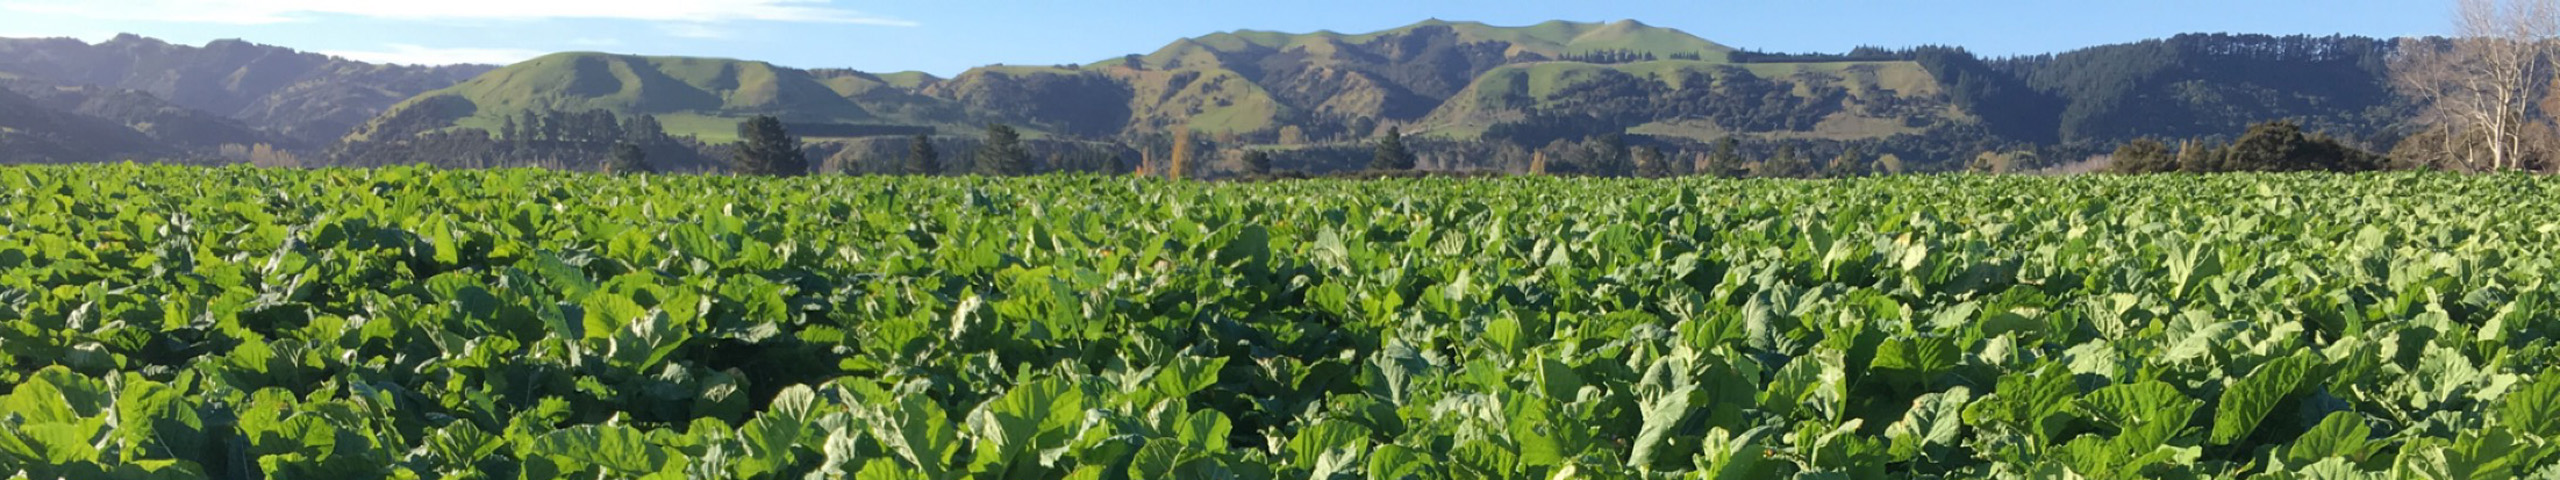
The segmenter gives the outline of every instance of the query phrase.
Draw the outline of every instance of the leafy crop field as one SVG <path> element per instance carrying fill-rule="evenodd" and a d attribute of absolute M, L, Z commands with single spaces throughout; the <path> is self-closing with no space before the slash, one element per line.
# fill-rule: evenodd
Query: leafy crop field
<path fill-rule="evenodd" d="M 0 168 L 0 470 L 41 478 L 1186 478 L 1804 478 L 2560 478 L 2560 380 L 2552 341 L 2560 328 L 2560 182 L 2524 176 L 1914 177 L 1830 182 L 1513 179 L 1195 184 L 1097 177 L 978 179 L 611 177 L 531 171 L 275 170 L 94 166 Z"/>

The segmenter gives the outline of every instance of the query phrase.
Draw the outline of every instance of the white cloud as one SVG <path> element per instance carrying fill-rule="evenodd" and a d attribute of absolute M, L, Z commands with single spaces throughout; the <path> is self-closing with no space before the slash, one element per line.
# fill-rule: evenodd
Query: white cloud
<path fill-rule="evenodd" d="M 436 48 L 405 44 L 392 44 L 382 51 L 324 51 L 319 53 L 368 62 L 413 65 L 490 64 L 501 65 L 516 63 L 543 55 L 539 51 L 516 49 L 461 48 Z"/>
<path fill-rule="evenodd" d="M 568 41 L 570 44 L 583 47 L 607 47 L 618 46 L 624 44 L 621 40 L 613 38 L 604 38 L 582 37 Z"/>
<path fill-rule="evenodd" d="M 668 35 L 681 38 L 704 39 L 724 39 L 731 37 L 731 32 L 727 30 L 714 25 L 701 23 L 669 23 L 661 25 L 661 30 Z"/>
<path fill-rule="evenodd" d="M 11 0 L 0 4 L 1 11 L 102 19 L 196 23 L 267 24 L 315 20 L 319 16 L 336 15 L 403 20 L 490 20 L 605 19 L 699 23 L 741 21 L 807 22 L 912 27 L 916 22 L 832 7 L 829 0 Z"/>

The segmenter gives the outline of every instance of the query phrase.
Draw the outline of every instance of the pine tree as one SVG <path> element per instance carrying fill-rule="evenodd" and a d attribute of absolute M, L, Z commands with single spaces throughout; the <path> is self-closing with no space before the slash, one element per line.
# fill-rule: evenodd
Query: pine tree
<path fill-rule="evenodd" d="M 799 147 L 797 139 L 790 137 L 779 119 L 771 116 L 756 116 L 740 124 L 738 134 L 741 139 L 733 159 L 733 170 L 742 175 L 795 176 L 807 175 L 809 169 L 805 153 Z"/>
<path fill-rule="evenodd" d="M 606 173 L 617 174 L 650 173 L 655 172 L 646 161 L 646 152 L 637 145 L 631 143 L 623 142 L 614 145 L 608 162 L 604 169 Z"/>
<path fill-rule="evenodd" d="M 659 120 L 653 115 L 644 115 L 640 117 L 638 134 L 647 136 L 651 141 L 664 140 L 667 136 L 663 126 Z"/>
<path fill-rule="evenodd" d="M 1809 162 L 1799 157 L 1795 147 L 1791 145 L 1782 145 L 1774 158 L 1762 163 L 1757 176 L 1775 178 L 1806 178 L 1815 172 Z"/>
<path fill-rule="evenodd" d="M 940 156 L 930 137 L 924 134 L 918 134 L 910 139 L 909 153 L 902 167 L 903 173 L 909 175 L 929 176 L 940 174 L 943 168 L 940 161 Z"/>
<path fill-rule="evenodd" d="M 1595 174 L 1607 176 L 1625 176 L 1635 172 L 1631 165 L 1623 136 L 1618 134 L 1606 134 L 1599 137 L 1592 147 L 1591 156 Z"/>
<path fill-rule="evenodd" d="M 1844 178 L 1858 176 L 1864 172 L 1866 159 L 1858 147 L 1849 147 L 1827 164 L 1822 175 L 1831 178 Z"/>
<path fill-rule="evenodd" d="M 1739 152 L 1740 142 L 1734 138 L 1728 137 L 1719 141 L 1714 151 L 1708 159 L 1708 170 L 1711 175 L 1729 178 L 1737 178 L 1747 175 L 1749 170 Z"/>
<path fill-rule="evenodd" d="M 1399 128 L 1392 127 L 1377 141 L 1370 169 L 1392 171 L 1412 170 L 1415 166 L 1415 156 L 1405 145 Z"/>
<path fill-rule="evenodd" d="M 2172 172 L 2177 169 L 2176 159 L 2172 154 L 2168 145 L 2155 139 L 2143 138 L 2126 143 L 2115 150 L 2111 156 L 2109 171 L 2122 174 L 2146 174 Z"/>
<path fill-rule="evenodd" d="M 1271 171 L 1271 156 L 1269 152 L 1260 150 L 1253 150 L 1247 149 L 1242 154 L 1242 160 L 1249 174 L 1256 175 L 1269 175 Z"/>
<path fill-rule="evenodd" d="M 975 162 L 978 173 L 993 176 L 1017 176 L 1030 174 L 1029 153 L 1021 143 L 1018 132 L 1010 126 L 999 124 L 991 124 L 987 127 L 985 143 L 976 151 Z"/>
<path fill-rule="evenodd" d="M 1634 157 L 1640 176 L 1647 178 L 1668 178 L 1675 175 L 1669 162 L 1660 150 L 1654 147 L 1648 146 L 1636 149 Z"/>
<path fill-rule="evenodd" d="M 557 111 L 546 111 L 537 117 L 540 121 L 530 125 L 536 129 L 541 140 L 555 143 L 566 140 L 565 125 L 567 119 Z"/>
<path fill-rule="evenodd" d="M 542 140 L 539 136 L 542 130 L 542 118 L 529 110 L 521 113 L 522 121 L 518 123 L 520 130 L 515 139 L 518 143 L 529 144 L 536 141 Z"/>

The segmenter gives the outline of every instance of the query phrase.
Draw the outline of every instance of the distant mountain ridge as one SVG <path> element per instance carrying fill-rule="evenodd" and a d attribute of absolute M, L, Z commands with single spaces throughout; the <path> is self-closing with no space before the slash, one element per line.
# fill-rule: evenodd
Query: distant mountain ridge
<path fill-rule="evenodd" d="M 385 109 L 418 94 L 457 83 L 496 68 L 482 64 L 426 67 L 381 65 L 235 40 L 217 40 L 200 47 L 173 44 L 126 33 L 95 45 L 67 38 L 33 39 L 0 39 L 0 76 L 64 86 L 100 86 L 143 92 L 173 104 L 233 119 L 270 132 L 317 143 L 329 141 L 382 113 Z"/>
<path fill-rule="evenodd" d="M 376 65 L 232 40 L 191 48 L 129 35 L 93 45 L 66 39 L 0 39 L 0 79 L 53 113 L 121 125 L 157 145 L 137 152 L 199 151 L 213 144 L 269 143 L 314 151 L 340 142 L 393 144 L 330 151 L 368 151 L 374 159 L 430 158 L 434 155 L 385 154 L 402 139 L 431 134 L 479 132 L 504 138 L 507 123 L 525 115 L 600 111 L 658 126 L 678 138 L 724 143 L 743 117 L 774 114 L 823 143 L 926 129 L 965 136 L 988 122 L 1018 125 L 1038 136 L 1124 144 L 1141 152 L 1162 152 L 1167 133 L 1186 131 L 1216 136 L 1221 144 L 1287 147 L 1352 144 L 1394 127 L 1427 139 L 1529 147 L 1615 134 L 1690 150 L 1730 137 L 1762 146 L 1805 142 L 1819 152 L 1850 145 L 1959 163 L 1976 151 L 2042 148 L 2064 153 L 2096 151 L 2139 136 L 2227 133 L 2248 122 L 2292 117 L 2376 145 L 2390 141 L 2400 111 L 2383 80 L 2382 64 L 2397 41 L 2349 37 L 2194 35 L 2031 57 L 1983 60 L 1952 46 L 1795 55 L 1740 50 L 1679 30 L 1629 20 L 1603 23 L 1549 22 L 1517 27 L 1435 20 L 1369 33 L 1233 31 L 1179 39 L 1153 51 L 1070 65 L 977 67 L 947 79 L 923 73 L 790 68 L 749 60 L 565 52 L 506 66 L 411 67 Z"/>

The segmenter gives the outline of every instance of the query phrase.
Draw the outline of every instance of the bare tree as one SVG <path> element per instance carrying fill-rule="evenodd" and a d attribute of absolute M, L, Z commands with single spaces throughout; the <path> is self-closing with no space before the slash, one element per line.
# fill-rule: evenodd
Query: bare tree
<path fill-rule="evenodd" d="M 2533 127 L 2543 113 L 2535 106 L 2553 80 L 2553 40 L 2560 39 L 2560 0 L 2457 0 L 2456 37 L 2445 41 L 2416 41 L 2404 47 L 2394 67 L 2394 84 L 2423 105 L 2418 121 L 2449 132 L 2436 138 L 2448 143 L 2436 151 L 2459 156 L 2442 160 L 2474 169 L 2501 170 L 2523 168 L 2539 147 Z M 2477 138 L 2480 148 L 2463 148 L 2453 142 Z"/>

